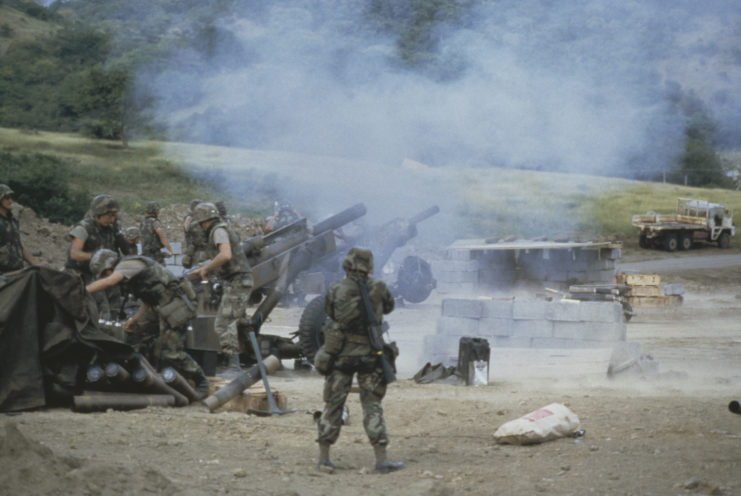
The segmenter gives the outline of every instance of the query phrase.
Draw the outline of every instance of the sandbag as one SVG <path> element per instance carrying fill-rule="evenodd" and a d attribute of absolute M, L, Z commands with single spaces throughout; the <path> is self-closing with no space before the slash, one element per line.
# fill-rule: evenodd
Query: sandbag
<path fill-rule="evenodd" d="M 495 442 L 502 444 L 513 444 L 518 445 L 535 444 L 574 434 L 579 429 L 580 423 L 576 414 L 567 407 L 558 403 L 553 403 L 532 412 L 528 413 L 517 419 L 507 422 L 499 427 L 494 434 Z"/>

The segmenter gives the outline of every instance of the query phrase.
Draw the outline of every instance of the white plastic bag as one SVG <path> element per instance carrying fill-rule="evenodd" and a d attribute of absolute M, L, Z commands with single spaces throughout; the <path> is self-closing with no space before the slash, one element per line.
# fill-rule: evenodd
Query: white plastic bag
<path fill-rule="evenodd" d="M 494 434 L 495 442 L 502 444 L 514 444 L 518 445 L 535 444 L 574 434 L 579 428 L 580 423 L 577 415 L 564 405 L 557 403 L 553 403 L 529 413 L 517 419 L 507 422 L 499 427 Z"/>

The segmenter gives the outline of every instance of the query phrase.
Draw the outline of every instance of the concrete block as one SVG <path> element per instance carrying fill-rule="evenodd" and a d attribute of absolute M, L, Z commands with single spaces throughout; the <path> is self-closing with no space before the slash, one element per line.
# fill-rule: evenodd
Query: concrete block
<path fill-rule="evenodd" d="M 460 337 L 463 336 L 474 336 L 478 335 L 479 329 L 479 320 L 471 318 L 441 316 L 437 322 L 437 334 Z"/>
<path fill-rule="evenodd" d="M 442 303 L 442 315 L 448 317 L 460 317 L 473 318 L 477 319 L 482 317 L 484 301 L 475 299 L 445 299 Z"/>
<path fill-rule="evenodd" d="M 478 283 L 478 271 L 442 271 L 435 274 L 435 277 L 438 281 L 450 283 Z"/>
<path fill-rule="evenodd" d="M 530 348 L 532 343 L 532 338 L 522 337 L 514 337 L 512 336 L 508 337 L 496 336 L 489 339 L 490 346 L 492 349 L 497 348 Z"/>
<path fill-rule="evenodd" d="M 441 272 L 450 271 L 478 271 L 481 267 L 479 260 L 468 260 L 464 261 L 448 260 L 436 260 L 431 263 L 431 269 L 433 274 L 439 271 Z"/>
<path fill-rule="evenodd" d="M 626 340 L 627 327 L 624 323 L 586 322 L 553 322 L 553 337 L 567 339 L 589 341 L 618 342 Z"/>
<path fill-rule="evenodd" d="M 525 337 L 529 338 L 534 337 L 553 337 L 554 327 L 553 322 L 548 320 L 513 320 L 511 324 L 511 337 Z"/>
<path fill-rule="evenodd" d="M 532 348 L 537 349 L 568 349 L 591 348 L 604 348 L 609 349 L 613 346 L 613 342 L 601 341 L 593 341 L 559 338 L 532 338 L 531 343 Z"/>
<path fill-rule="evenodd" d="M 563 301 L 553 301 L 549 307 L 546 316 L 549 320 L 556 321 L 568 321 L 570 322 L 582 320 L 581 307 L 584 302 L 572 300 L 567 300 Z"/>
<path fill-rule="evenodd" d="M 472 294 L 477 286 L 472 283 L 447 283 L 438 279 L 437 281 L 436 292 L 440 294 Z"/>
<path fill-rule="evenodd" d="M 514 298 L 498 299 L 500 298 L 492 298 L 488 300 L 483 300 L 482 309 L 482 316 L 485 318 L 511 319 L 513 315 Z"/>
<path fill-rule="evenodd" d="M 482 337 L 509 336 L 512 334 L 512 320 L 508 318 L 484 318 L 479 320 L 478 335 Z"/>
<path fill-rule="evenodd" d="M 578 305 L 580 318 L 579 320 L 587 322 L 605 322 L 610 323 L 623 321 L 623 311 L 621 303 L 613 302 L 583 301 Z"/>
<path fill-rule="evenodd" d="M 512 315 L 513 319 L 526 320 L 541 320 L 546 319 L 548 308 L 550 302 L 543 300 L 530 299 L 526 300 L 520 299 L 513 300 Z"/>
<path fill-rule="evenodd" d="M 474 255 L 473 251 L 464 249 L 448 249 L 448 259 L 456 261 L 462 261 L 471 260 L 476 258 Z"/>
<path fill-rule="evenodd" d="M 425 335 L 423 341 L 423 348 L 426 355 L 437 353 L 452 354 L 457 356 L 460 336 L 436 335 Z"/>

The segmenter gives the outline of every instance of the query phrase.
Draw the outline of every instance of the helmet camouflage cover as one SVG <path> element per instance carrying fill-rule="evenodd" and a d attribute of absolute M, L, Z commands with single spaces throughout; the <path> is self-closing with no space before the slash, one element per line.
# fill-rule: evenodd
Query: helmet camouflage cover
<path fill-rule="evenodd" d="M 110 195 L 106 194 L 102 194 L 97 196 L 92 200 L 90 209 L 93 216 L 101 216 L 106 214 L 110 212 L 118 212 L 119 209 L 119 205 L 115 198 Z"/>
<path fill-rule="evenodd" d="M 150 201 L 146 203 L 145 208 L 145 213 L 155 215 L 159 213 L 160 209 L 160 205 L 155 201 Z"/>
<path fill-rule="evenodd" d="M 208 220 L 215 219 L 219 218 L 219 213 L 216 207 L 213 203 L 207 202 L 200 202 L 195 208 L 193 214 L 193 221 L 198 222 L 203 222 Z"/>
<path fill-rule="evenodd" d="M 192 199 L 189 205 L 189 209 L 191 213 L 194 212 L 196 206 L 204 201 L 200 199 Z"/>
<path fill-rule="evenodd" d="M 113 269 L 118 261 L 118 254 L 110 249 L 100 249 L 95 252 L 92 257 L 89 265 L 90 271 L 96 279 L 100 278 L 102 273 L 106 270 Z"/>
<path fill-rule="evenodd" d="M 124 233 L 125 239 L 130 242 L 134 242 L 137 239 L 141 237 L 141 233 L 139 228 L 135 226 L 131 226 L 126 229 Z"/>
<path fill-rule="evenodd" d="M 4 199 L 5 197 L 10 195 L 14 195 L 14 192 L 8 185 L 4 184 L 0 184 L 0 200 Z"/>
<path fill-rule="evenodd" d="M 353 247 L 348 252 L 342 264 L 343 270 L 348 271 L 352 270 L 362 272 L 369 274 L 373 273 L 373 256 L 371 251 L 367 249 L 357 247 Z"/>

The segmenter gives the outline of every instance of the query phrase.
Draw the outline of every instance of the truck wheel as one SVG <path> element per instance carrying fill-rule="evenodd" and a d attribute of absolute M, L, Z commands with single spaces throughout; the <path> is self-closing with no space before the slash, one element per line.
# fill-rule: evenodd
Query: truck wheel
<path fill-rule="evenodd" d="M 672 252 L 677 250 L 679 244 L 678 239 L 676 234 L 667 234 L 663 239 L 663 246 L 665 250 Z"/>
<path fill-rule="evenodd" d="M 324 309 L 324 296 L 317 296 L 308 303 L 302 313 L 299 323 L 298 335 L 299 341 L 299 347 L 302 353 L 309 361 L 313 361 L 314 355 L 323 343 L 324 337 L 324 329 L 325 325 L 331 322 Z"/>
<path fill-rule="evenodd" d="M 729 248 L 730 244 L 730 237 L 728 233 L 726 232 L 722 232 L 717 241 L 718 243 L 719 248 L 724 249 L 725 249 Z"/>
<path fill-rule="evenodd" d="M 647 234 L 640 234 L 639 239 L 639 246 L 642 248 L 650 248 L 650 244 L 647 238 Z"/>
<path fill-rule="evenodd" d="M 682 250 L 689 250 L 692 248 L 693 244 L 692 234 L 690 233 L 684 233 L 680 236 L 679 243 L 679 248 Z"/>

